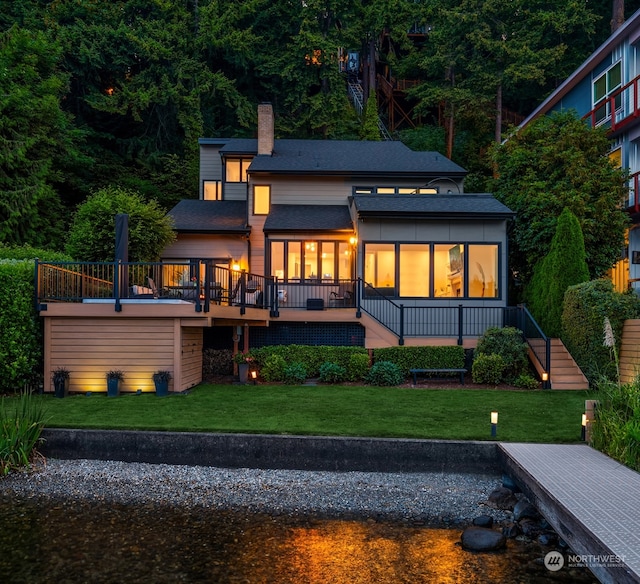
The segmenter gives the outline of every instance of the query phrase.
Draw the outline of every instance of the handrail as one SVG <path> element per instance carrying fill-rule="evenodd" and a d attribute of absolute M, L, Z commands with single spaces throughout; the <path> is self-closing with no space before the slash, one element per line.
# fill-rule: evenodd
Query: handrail
<path fill-rule="evenodd" d="M 547 379 L 543 381 L 543 389 L 550 389 L 551 351 L 551 344 L 550 340 L 544 333 L 524 304 L 518 306 L 519 325 L 518 328 L 523 332 L 523 336 L 543 370 L 547 375 Z"/>

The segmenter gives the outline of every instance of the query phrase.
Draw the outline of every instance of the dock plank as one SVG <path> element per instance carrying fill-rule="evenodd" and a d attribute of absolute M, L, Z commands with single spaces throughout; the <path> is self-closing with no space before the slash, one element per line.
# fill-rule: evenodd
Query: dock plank
<path fill-rule="evenodd" d="M 576 554 L 598 556 L 615 555 L 624 561 L 616 567 L 600 565 L 598 559 L 590 569 L 601 582 L 619 584 L 640 581 L 640 474 L 628 468 L 585 444 L 570 445 L 544 444 L 500 443 L 499 448 L 504 468 Z"/>

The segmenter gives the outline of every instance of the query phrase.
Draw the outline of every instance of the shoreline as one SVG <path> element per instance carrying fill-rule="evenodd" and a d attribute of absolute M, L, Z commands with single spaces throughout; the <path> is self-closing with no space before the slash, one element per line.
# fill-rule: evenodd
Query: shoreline
<path fill-rule="evenodd" d="M 444 527 L 467 524 L 480 515 L 489 515 L 498 523 L 512 518 L 512 512 L 495 509 L 487 505 L 488 495 L 502 484 L 500 476 L 493 474 L 479 474 L 432 472 L 400 473 L 394 472 L 336 471 L 225 468 L 79 459 L 75 460 L 48 459 L 44 462 L 36 463 L 30 471 L 12 473 L 0 479 L 0 497 L 15 496 L 37 501 L 80 501 L 98 504 L 155 505 L 297 517 L 311 516 L 326 519 L 375 520 Z"/>

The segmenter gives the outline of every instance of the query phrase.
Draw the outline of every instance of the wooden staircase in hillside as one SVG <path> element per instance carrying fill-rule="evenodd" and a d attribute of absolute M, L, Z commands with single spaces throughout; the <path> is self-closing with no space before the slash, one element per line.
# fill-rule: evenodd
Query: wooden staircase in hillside
<path fill-rule="evenodd" d="M 589 382 L 568 351 L 560 339 L 551 338 L 551 362 L 550 381 L 552 389 L 563 390 L 584 390 L 589 388 Z M 531 355 L 531 361 L 541 376 L 542 369 L 536 358 Z"/>

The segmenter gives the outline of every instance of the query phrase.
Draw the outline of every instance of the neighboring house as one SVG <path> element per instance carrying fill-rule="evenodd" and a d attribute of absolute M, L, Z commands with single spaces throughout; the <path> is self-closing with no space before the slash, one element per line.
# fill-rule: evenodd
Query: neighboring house
<path fill-rule="evenodd" d="M 610 275 L 617 289 L 623 291 L 629 288 L 640 290 L 640 203 L 638 179 L 640 175 L 640 98 L 638 94 L 640 75 L 640 10 L 635 13 L 618 29 L 519 126 L 524 127 L 540 116 L 559 110 L 574 110 L 594 127 L 601 126 L 607 128 L 611 143 L 611 159 L 618 165 L 629 170 L 629 193 L 625 206 L 633 222 L 628 234 L 628 246 Z"/>
<path fill-rule="evenodd" d="M 200 139 L 200 199 L 182 201 L 171 210 L 178 239 L 164 250 L 160 265 L 103 264 L 98 279 L 96 267 L 40 265 L 38 299 L 45 326 L 45 380 L 57 365 L 72 369 L 72 390 L 99 389 L 104 383 L 95 373 L 97 362 L 103 370 L 118 368 L 130 370 L 128 390 L 149 389 L 152 369 L 173 370 L 175 391 L 187 388 L 200 381 L 203 345 L 241 349 L 268 344 L 329 344 L 374 347 L 404 344 L 473 344 L 488 326 L 503 326 L 510 316 L 507 295 L 507 224 L 513 213 L 490 194 L 467 194 L 462 190 L 466 171 L 437 152 L 414 152 L 399 142 L 275 140 L 272 106 L 259 105 L 258 139 Z"/>

